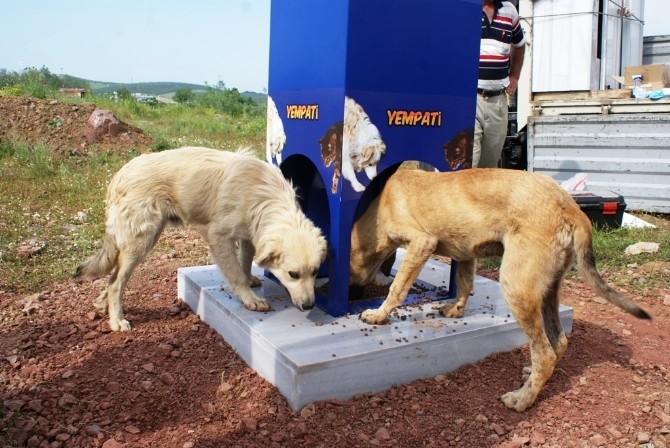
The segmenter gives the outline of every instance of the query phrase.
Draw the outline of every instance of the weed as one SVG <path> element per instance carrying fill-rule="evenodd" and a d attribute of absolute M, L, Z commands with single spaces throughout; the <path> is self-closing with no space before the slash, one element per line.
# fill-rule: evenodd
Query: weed
<path fill-rule="evenodd" d="M 47 123 L 48 128 L 53 130 L 62 127 L 63 123 L 62 119 L 58 116 L 57 116 L 53 118 Z"/>

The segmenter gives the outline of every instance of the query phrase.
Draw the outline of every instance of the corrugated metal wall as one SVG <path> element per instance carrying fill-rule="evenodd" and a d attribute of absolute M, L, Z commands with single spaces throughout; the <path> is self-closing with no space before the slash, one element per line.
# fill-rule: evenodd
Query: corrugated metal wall
<path fill-rule="evenodd" d="M 643 64 L 649 64 L 670 63 L 670 36 L 648 36 L 643 38 Z"/>
<path fill-rule="evenodd" d="M 623 196 L 630 210 L 640 210 L 650 212 L 670 213 L 670 114 L 628 114 L 624 115 L 573 115 L 528 117 L 528 170 L 545 174 L 561 182 L 578 173 L 588 174 L 587 190 L 614 190 Z"/>

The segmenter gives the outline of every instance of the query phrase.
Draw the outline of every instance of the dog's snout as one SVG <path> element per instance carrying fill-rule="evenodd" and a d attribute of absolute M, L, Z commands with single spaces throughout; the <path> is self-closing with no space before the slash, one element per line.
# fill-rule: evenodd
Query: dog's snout
<path fill-rule="evenodd" d="M 314 308 L 314 304 L 312 303 L 310 304 L 304 304 L 302 305 L 302 309 L 303 311 L 307 311 L 312 309 Z"/>

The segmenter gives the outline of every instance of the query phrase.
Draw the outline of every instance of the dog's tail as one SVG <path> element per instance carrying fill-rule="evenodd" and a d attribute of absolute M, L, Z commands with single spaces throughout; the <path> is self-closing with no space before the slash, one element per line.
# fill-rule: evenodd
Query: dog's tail
<path fill-rule="evenodd" d="M 95 277 L 105 275 L 111 272 L 116 263 L 119 252 L 114 235 L 106 234 L 103 241 L 103 245 L 99 252 L 86 260 L 80 265 L 78 267 L 72 277 L 77 278 L 85 276 Z"/>
<path fill-rule="evenodd" d="M 644 310 L 631 301 L 620 295 L 617 291 L 610 287 L 600 275 L 596 268 L 592 244 L 592 238 L 591 223 L 585 215 L 584 219 L 577 222 L 573 237 L 579 272 L 593 292 L 626 311 L 635 316 L 642 319 L 651 319 L 651 316 Z"/>

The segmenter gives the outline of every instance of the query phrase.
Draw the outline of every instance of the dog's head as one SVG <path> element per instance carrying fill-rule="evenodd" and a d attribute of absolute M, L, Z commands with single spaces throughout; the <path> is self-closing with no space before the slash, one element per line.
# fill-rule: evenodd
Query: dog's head
<path fill-rule="evenodd" d="M 321 151 L 321 155 L 324 166 L 328 167 L 342 155 L 342 140 L 343 124 L 341 121 L 330 126 L 327 130 L 324 135 L 319 141 Z"/>
<path fill-rule="evenodd" d="M 362 217 L 357 220 L 352 229 L 351 242 L 349 286 L 350 296 L 354 296 L 373 280 L 379 270 L 385 275 L 389 276 L 394 263 L 397 246 L 384 235 L 377 220 L 378 200 L 374 200 Z"/>
<path fill-rule="evenodd" d="M 377 173 L 376 169 L 377 165 L 386 152 L 386 146 L 380 135 L 378 130 L 374 124 L 366 120 L 364 125 L 360 131 L 356 144 L 356 148 L 350 149 L 350 156 L 353 168 L 357 172 L 365 170 L 367 177 L 371 180 L 375 177 Z"/>
<path fill-rule="evenodd" d="M 445 158 L 449 165 L 451 170 L 463 168 L 472 168 L 472 157 L 474 134 L 474 129 L 467 129 L 456 134 L 447 144 L 443 145 L 443 149 L 445 153 Z"/>
<path fill-rule="evenodd" d="M 269 271 L 275 276 L 288 292 L 294 305 L 302 311 L 313 308 L 315 293 L 315 280 L 320 266 L 325 259 L 327 251 L 327 244 L 319 229 L 314 226 L 310 222 L 297 228 L 282 229 L 281 231 L 264 238 L 257 244 L 255 262 L 261 267 Z"/>

